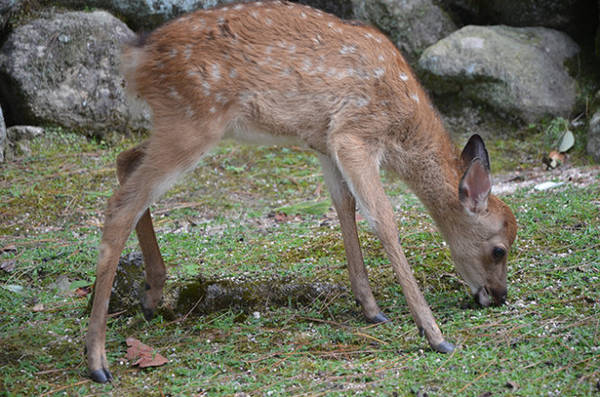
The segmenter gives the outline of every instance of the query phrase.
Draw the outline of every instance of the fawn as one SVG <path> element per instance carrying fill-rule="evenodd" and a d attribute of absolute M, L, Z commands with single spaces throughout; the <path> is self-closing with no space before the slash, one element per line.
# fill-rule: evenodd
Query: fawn
<path fill-rule="evenodd" d="M 193 168 L 204 154 L 225 136 L 247 142 L 303 145 L 314 150 L 321 162 L 325 180 L 340 221 L 352 290 L 369 322 L 389 321 L 376 304 L 368 279 L 358 239 L 355 212 L 357 205 L 380 239 L 404 293 L 413 318 L 433 349 L 439 352 L 451 352 L 455 347 L 445 340 L 419 288 L 400 245 L 393 211 L 380 180 L 380 167 L 398 175 L 424 203 L 449 246 L 456 267 L 480 305 L 501 304 L 506 300 L 506 256 L 516 236 L 516 220 L 510 208 L 492 194 L 489 159 L 483 141 L 477 134 L 471 137 L 461 154 L 457 152 L 427 96 L 398 50 L 383 34 L 371 27 L 345 21 L 315 9 L 283 1 L 260 1 L 198 11 L 172 21 L 124 48 L 122 68 L 129 90 L 147 102 L 153 113 L 153 134 L 146 142 L 120 154 L 116 163 L 120 187 L 109 200 L 99 253 L 95 293 L 86 341 L 88 364 L 92 379 L 101 383 L 112 379 L 104 349 L 108 303 L 119 257 L 129 234 L 135 227 L 146 266 L 146 291 L 141 303 L 145 315 L 149 318 L 160 301 L 166 277 L 165 267 L 157 244 L 148 207 L 165 192 L 180 175 Z"/>

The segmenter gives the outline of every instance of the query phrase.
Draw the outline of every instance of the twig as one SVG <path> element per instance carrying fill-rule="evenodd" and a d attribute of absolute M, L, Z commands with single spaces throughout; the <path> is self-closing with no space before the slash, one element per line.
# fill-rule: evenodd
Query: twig
<path fill-rule="evenodd" d="M 72 384 L 60 387 L 57 389 L 52 390 L 41 395 L 40 397 L 44 397 L 50 395 L 64 390 L 70 388 L 84 384 L 90 382 L 90 379 L 86 379 Z"/>
<path fill-rule="evenodd" d="M 353 334 L 369 339 L 370 339 L 384 345 L 388 345 L 388 343 L 382 340 L 367 334 L 357 331 Z"/>
<path fill-rule="evenodd" d="M 481 373 L 473 380 L 464 386 L 459 390 L 458 390 L 457 394 L 461 394 L 462 392 L 480 379 L 484 376 L 488 374 L 487 370 L 493 363 L 494 365 L 494 361 L 491 361 Z"/>

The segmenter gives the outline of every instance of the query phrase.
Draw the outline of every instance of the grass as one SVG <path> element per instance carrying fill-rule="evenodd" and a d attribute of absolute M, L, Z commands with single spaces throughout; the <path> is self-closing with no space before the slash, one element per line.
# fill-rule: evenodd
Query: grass
<path fill-rule="evenodd" d="M 0 270 L 0 395 L 234 395 L 425 395 L 572 395 L 596 395 L 600 386 L 600 257 L 599 181 L 585 188 L 562 187 L 544 192 L 521 191 L 503 198 L 516 212 L 520 228 L 517 243 L 510 257 L 508 306 L 476 309 L 454 271 L 446 248 L 419 202 L 398 183 L 386 182 L 394 207 L 402 208 L 400 229 L 406 254 L 445 335 L 460 347 L 449 356 L 432 353 L 418 334 L 380 244 L 361 221 L 360 234 L 372 285 L 381 308 L 394 322 L 378 326 L 366 325 L 349 292 L 325 297 L 306 305 L 265 306 L 247 312 L 231 309 L 175 322 L 159 316 L 147 323 L 140 313 L 129 312 L 109 318 L 107 349 L 115 382 L 100 386 L 88 380 L 82 345 L 87 325 L 87 298 L 73 294 L 74 288 L 93 283 L 97 248 L 106 200 L 116 185 L 114 160 L 117 153 L 135 142 L 135 138 L 113 138 L 109 143 L 94 141 L 59 130 L 50 130 L 46 137 L 31 144 L 32 155 L 0 165 L 0 263 L 12 271 Z M 201 274 L 208 276 L 291 277 L 349 285 L 339 227 L 329 203 L 316 158 L 308 152 L 278 148 L 251 148 L 224 143 L 153 208 L 159 240 L 169 270 L 169 287 Z M 533 137 L 528 143 L 505 140 L 490 143 L 494 168 L 529 167 L 541 158 Z M 170 359 L 164 367 L 142 370 L 130 367 L 125 358 L 127 336 L 135 336 Z M 126 252 L 138 250 L 134 237 L 128 241 Z"/>

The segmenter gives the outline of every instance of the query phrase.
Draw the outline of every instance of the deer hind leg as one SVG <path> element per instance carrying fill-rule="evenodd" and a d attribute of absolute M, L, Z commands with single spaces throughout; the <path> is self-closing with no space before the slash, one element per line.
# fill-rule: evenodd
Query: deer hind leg
<path fill-rule="evenodd" d="M 140 164 L 124 180 L 120 187 L 109 200 L 102 237 L 98 262 L 95 291 L 86 340 L 87 361 L 91 377 L 95 381 L 103 383 L 112 379 L 108 366 L 105 349 L 107 311 L 111 290 L 115 275 L 118 260 L 128 237 L 151 203 L 167 190 L 180 174 L 193 167 L 200 157 L 204 153 L 218 140 L 222 133 L 214 135 L 193 133 L 190 129 L 177 133 L 165 128 L 157 131 L 144 148 Z M 134 151 L 131 155 L 135 158 L 137 156 Z"/>
<path fill-rule="evenodd" d="M 352 291 L 355 297 L 362 307 L 364 315 L 368 321 L 376 323 L 389 321 L 379 308 L 374 298 L 368 279 L 368 275 L 364 263 L 358 237 L 355 214 L 356 207 L 355 200 L 338 168 L 328 156 L 320 155 L 319 158 L 322 166 L 324 177 L 340 222 L 344 242 Z"/>
<path fill-rule="evenodd" d="M 351 135 L 347 134 L 333 138 L 332 146 L 338 167 L 370 224 L 377 234 L 381 241 L 405 296 L 411 313 L 420 331 L 426 336 L 431 347 L 438 352 L 451 352 L 455 347 L 445 340 L 435 320 L 431 311 L 420 290 L 400 245 L 392 207 L 385 193 L 380 179 L 377 155 L 369 144 Z"/>
<path fill-rule="evenodd" d="M 154 312 L 162 297 L 163 288 L 166 280 L 166 270 L 162 256 L 160 252 L 152 222 L 150 210 L 146 209 L 137 224 L 135 228 L 145 264 L 145 275 L 146 281 L 144 294 L 142 297 L 141 306 L 145 319 L 150 320 L 153 316 Z M 144 142 L 138 146 L 123 152 L 117 157 L 117 174 L 120 184 L 124 184 L 127 179 L 138 167 L 142 162 L 148 142 Z"/>

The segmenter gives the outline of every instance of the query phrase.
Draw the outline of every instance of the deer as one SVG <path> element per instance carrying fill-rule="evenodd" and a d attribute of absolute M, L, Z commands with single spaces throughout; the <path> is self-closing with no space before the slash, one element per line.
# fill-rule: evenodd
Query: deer
<path fill-rule="evenodd" d="M 146 289 L 141 300 L 142 311 L 149 320 L 160 302 L 167 274 L 153 227 L 149 208 L 180 176 L 194 168 L 202 157 L 224 137 L 247 143 L 302 146 L 316 153 L 339 221 L 346 254 L 351 290 L 367 321 L 378 324 L 389 321 L 376 302 L 370 286 L 357 233 L 356 207 L 380 240 L 418 329 L 435 352 L 448 353 L 456 347 L 445 339 L 419 287 L 400 244 L 399 232 L 392 207 L 379 176 L 383 168 L 403 181 L 423 203 L 449 247 L 456 268 L 480 306 L 501 305 L 507 298 L 507 256 L 517 232 L 515 216 L 507 205 L 491 193 L 490 158 L 480 135 L 473 135 L 459 154 L 424 89 L 394 44 L 374 27 L 341 19 L 317 9 L 284 1 L 273 0 L 226 5 L 181 16 L 124 46 L 121 65 L 128 92 L 151 107 L 153 120 L 152 134 L 147 140 L 117 157 L 118 187 L 108 201 L 97 263 L 95 289 L 85 344 L 90 377 L 101 384 L 112 380 L 105 349 L 108 305 L 117 264 L 129 234 L 135 229 L 145 264 Z"/>

